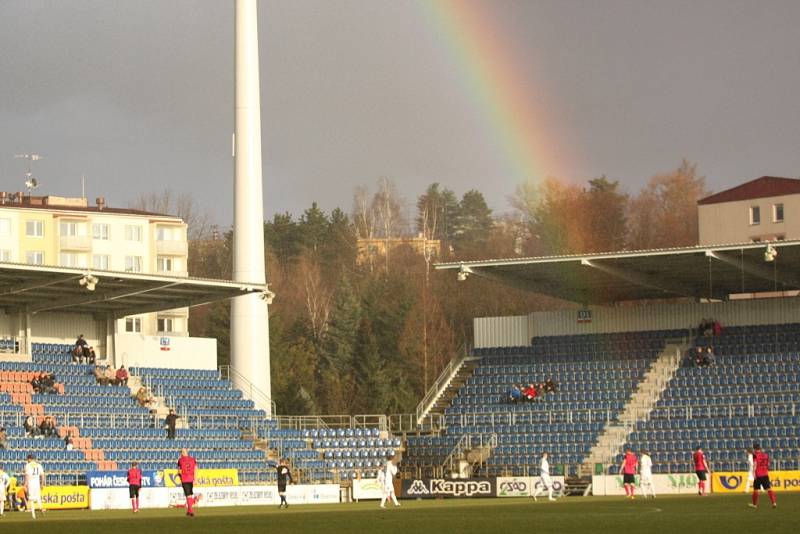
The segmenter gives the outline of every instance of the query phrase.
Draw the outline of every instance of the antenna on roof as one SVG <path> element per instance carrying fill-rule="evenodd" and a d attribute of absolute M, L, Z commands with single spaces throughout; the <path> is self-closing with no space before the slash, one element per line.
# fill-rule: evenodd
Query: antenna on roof
<path fill-rule="evenodd" d="M 39 186 L 39 182 L 36 178 L 32 176 L 32 162 L 43 158 L 38 154 L 15 154 L 14 157 L 16 159 L 24 159 L 28 160 L 27 169 L 25 175 L 26 176 L 25 185 L 27 187 L 29 195 L 30 196 L 33 189 L 35 189 Z"/>

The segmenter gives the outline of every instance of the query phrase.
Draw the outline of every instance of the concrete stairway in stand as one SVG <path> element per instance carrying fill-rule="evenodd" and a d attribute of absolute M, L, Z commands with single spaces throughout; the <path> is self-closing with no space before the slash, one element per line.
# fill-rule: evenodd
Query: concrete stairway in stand
<path fill-rule="evenodd" d="M 635 427 L 636 423 L 647 419 L 679 367 L 682 356 L 689 345 L 682 343 L 668 343 L 647 372 L 626 404 L 616 421 L 609 422 L 604 430 L 598 437 L 598 441 L 590 451 L 582 467 L 582 474 L 589 475 L 593 473 L 593 466 L 598 463 L 607 465 L 621 452 L 622 448 Z"/>

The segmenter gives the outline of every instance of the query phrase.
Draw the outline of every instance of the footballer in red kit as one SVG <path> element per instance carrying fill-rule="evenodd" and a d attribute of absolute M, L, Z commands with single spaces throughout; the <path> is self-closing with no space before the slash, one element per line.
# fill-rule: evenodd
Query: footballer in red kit
<path fill-rule="evenodd" d="M 131 467 L 127 473 L 127 480 L 129 484 L 129 494 L 133 512 L 136 513 L 139 511 L 139 493 L 142 481 L 142 473 L 138 466 L 138 462 L 132 462 Z"/>
<path fill-rule="evenodd" d="M 197 501 L 193 494 L 193 486 L 197 462 L 193 457 L 189 455 L 187 449 L 183 448 L 180 453 L 181 455 L 178 461 L 179 474 L 186 501 L 187 516 L 194 516 L 194 506 Z"/>
<path fill-rule="evenodd" d="M 701 447 L 697 447 L 693 455 L 695 471 L 698 478 L 698 495 L 702 496 L 706 496 L 706 485 L 707 475 L 710 470 L 704 454 Z"/>
<path fill-rule="evenodd" d="M 752 496 L 752 502 L 748 505 L 753 508 L 757 508 L 761 490 L 766 490 L 773 508 L 777 507 L 776 497 L 771 485 L 769 473 L 769 466 L 770 460 L 768 454 L 762 451 L 760 444 L 756 443 L 753 447 L 754 455 L 754 473 L 755 477 Z"/>
<path fill-rule="evenodd" d="M 626 495 L 630 499 L 634 499 L 635 483 L 635 477 L 638 465 L 638 459 L 629 447 L 626 447 L 622 465 L 620 467 L 620 471 L 623 475 L 623 483 Z"/>

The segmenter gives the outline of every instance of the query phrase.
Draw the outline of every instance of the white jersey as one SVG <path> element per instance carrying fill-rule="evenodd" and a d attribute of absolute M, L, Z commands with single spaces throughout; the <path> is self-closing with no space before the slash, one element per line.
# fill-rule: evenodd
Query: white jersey
<path fill-rule="evenodd" d="M 8 487 L 10 483 L 10 477 L 4 471 L 0 471 L 0 500 L 4 500 Z"/>
<path fill-rule="evenodd" d="M 540 476 L 544 478 L 545 477 L 549 477 L 549 463 L 547 459 L 548 458 L 543 457 L 541 460 L 540 465 Z"/>
<path fill-rule="evenodd" d="M 650 456 L 646 454 L 643 454 L 640 459 L 640 475 L 643 477 L 648 477 L 648 478 L 652 476 L 652 460 Z"/>
<path fill-rule="evenodd" d="M 397 472 L 397 467 L 392 461 L 387 461 L 386 465 L 383 471 L 383 479 L 384 489 L 393 491 L 393 479 Z"/>
<path fill-rule="evenodd" d="M 754 480 L 754 458 L 753 454 L 749 453 L 747 454 L 748 472 L 748 478 L 752 480 Z"/>
<path fill-rule="evenodd" d="M 41 486 L 40 482 L 41 478 L 44 473 L 43 467 L 37 462 L 31 461 L 26 464 L 24 471 L 26 487 L 29 499 L 40 500 Z"/>

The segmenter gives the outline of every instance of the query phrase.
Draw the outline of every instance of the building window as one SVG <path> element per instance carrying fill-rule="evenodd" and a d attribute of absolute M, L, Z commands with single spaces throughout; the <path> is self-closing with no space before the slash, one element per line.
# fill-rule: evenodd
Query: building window
<path fill-rule="evenodd" d="M 140 333 L 142 330 L 142 323 L 141 318 L 137 317 L 127 317 L 125 321 L 125 331 L 128 332 Z"/>
<path fill-rule="evenodd" d="M 784 221 L 784 205 L 781 203 L 773 205 L 773 222 L 778 223 Z"/>
<path fill-rule="evenodd" d="M 157 320 L 157 328 L 158 332 L 168 333 L 174 331 L 173 326 L 174 326 L 173 322 L 173 318 L 165 317 L 159 317 Z"/>
<path fill-rule="evenodd" d="M 129 241 L 142 242 L 142 230 L 141 226 L 131 225 L 125 225 L 125 239 Z"/>
<path fill-rule="evenodd" d="M 32 265 L 44 265 L 44 251 L 27 251 L 26 254 L 26 263 Z"/>
<path fill-rule="evenodd" d="M 109 255 L 93 255 L 93 268 L 98 269 L 105 270 L 109 270 Z"/>
<path fill-rule="evenodd" d="M 96 223 L 92 225 L 93 235 L 93 239 L 104 240 L 109 240 L 109 224 L 102 224 Z"/>
<path fill-rule="evenodd" d="M 0 249 L 0 261 L 5 262 L 11 262 L 11 257 L 12 255 L 11 250 L 7 249 Z"/>
<path fill-rule="evenodd" d="M 0 237 L 9 237 L 11 234 L 11 220 L 6 218 L 0 218 Z"/>
<path fill-rule="evenodd" d="M 157 226 L 156 233 L 158 241 L 181 241 L 181 229 L 177 227 L 165 226 Z"/>
<path fill-rule="evenodd" d="M 30 220 L 26 222 L 26 237 L 44 237 L 44 232 L 43 228 L 44 226 L 43 221 L 39 220 Z"/>
<path fill-rule="evenodd" d="M 142 272 L 142 256 L 125 256 L 125 272 Z"/>
<path fill-rule="evenodd" d="M 59 257 L 59 265 L 67 267 L 86 267 L 86 258 L 84 254 L 70 253 L 61 253 Z"/>
<path fill-rule="evenodd" d="M 157 265 L 156 263 L 157 272 L 173 272 L 173 258 L 160 256 L 161 257 L 157 257 Z"/>
<path fill-rule="evenodd" d="M 61 236 L 78 236 L 85 235 L 85 226 L 81 223 L 65 221 L 62 221 L 59 226 Z"/>

